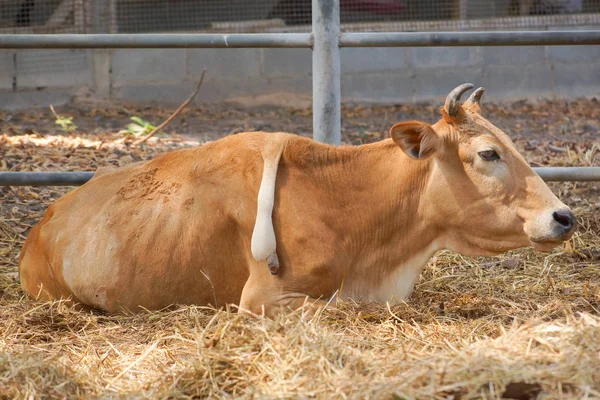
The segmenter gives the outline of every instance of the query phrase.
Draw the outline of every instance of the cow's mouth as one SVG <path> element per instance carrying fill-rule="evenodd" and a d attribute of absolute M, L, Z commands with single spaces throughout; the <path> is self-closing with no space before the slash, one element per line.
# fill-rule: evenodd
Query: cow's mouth
<path fill-rule="evenodd" d="M 562 240 L 555 240 L 557 239 L 552 240 L 548 239 L 544 240 L 535 240 L 531 239 L 530 241 L 534 249 L 540 251 L 549 251 L 560 245 L 565 242 Z"/>

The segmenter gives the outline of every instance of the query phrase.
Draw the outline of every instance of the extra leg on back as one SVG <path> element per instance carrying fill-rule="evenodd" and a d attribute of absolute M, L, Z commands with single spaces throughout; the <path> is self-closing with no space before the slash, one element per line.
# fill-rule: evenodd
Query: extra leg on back
<path fill-rule="evenodd" d="M 271 274 L 276 275 L 279 270 L 279 262 L 276 250 L 276 239 L 273 224 L 272 217 L 274 202 L 276 179 L 280 159 L 284 146 L 284 139 L 280 136 L 274 133 L 273 137 L 268 140 L 262 155 L 264 163 L 261 183 L 258 194 L 257 209 L 256 219 L 251 242 L 251 251 L 254 258 L 258 261 L 266 261 Z"/>

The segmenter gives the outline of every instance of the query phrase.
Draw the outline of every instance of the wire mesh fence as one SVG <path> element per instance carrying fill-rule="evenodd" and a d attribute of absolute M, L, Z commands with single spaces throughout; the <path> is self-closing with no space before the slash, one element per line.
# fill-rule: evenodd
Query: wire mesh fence
<path fill-rule="evenodd" d="M 121 33 L 170 32 L 225 32 L 310 31 L 311 15 L 311 0 L 68 0 L 0 0 L 0 33 Z M 600 0 L 340 0 L 342 31 L 409 31 L 487 29 L 524 29 L 548 26 L 567 26 L 596 25 L 600 23 Z"/>
<path fill-rule="evenodd" d="M 0 34 L 23 33 L 126 33 L 191 32 L 249 33 L 260 32 L 311 32 L 311 0 L 0 0 Z M 585 27 L 600 26 L 600 0 L 340 0 L 341 30 L 347 32 L 465 31 L 472 30 L 516 30 Z M 5 71 L 19 71 L 19 79 L 13 79 L 12 88 L 34 89 L 41 85 L 36 74 L 41 71 L 80 75 L 91 68 L 90 52 L 82 50 L 7 51 L 1 54 L 0 65 Z M 11 85 L 0 84 L 4 89 Z"/>

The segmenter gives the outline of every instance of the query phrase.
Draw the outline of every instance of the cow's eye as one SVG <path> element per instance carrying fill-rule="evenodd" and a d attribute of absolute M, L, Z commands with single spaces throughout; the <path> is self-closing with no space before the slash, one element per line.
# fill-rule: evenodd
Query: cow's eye
<path fill-rule="evenodd" d="M 478 155 L 485 161 L 495 161 L 500 159 L 499 155 L 498 154 L 495 150 L 488 150 L 484 151 L 478 152 Z"/>

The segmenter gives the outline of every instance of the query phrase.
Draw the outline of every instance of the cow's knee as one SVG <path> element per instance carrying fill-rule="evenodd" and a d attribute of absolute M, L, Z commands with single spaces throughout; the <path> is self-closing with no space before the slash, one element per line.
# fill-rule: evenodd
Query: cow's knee
<path fill-rule="evenodd" d="M 300 293 L 281 293 L 281 291 L 259 285 L 257 281 L 249 279 L 243 290 L 240 302 L 240 312 L 244 313 L 272 318 L 278 314 L 301 309 L 311 315 L 321 311 L 326 306 L 328 302 L 320 299 L 313 298 L 308 295 Z"/>

